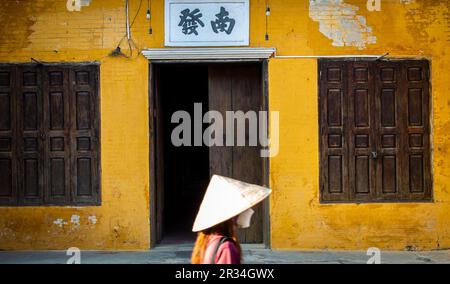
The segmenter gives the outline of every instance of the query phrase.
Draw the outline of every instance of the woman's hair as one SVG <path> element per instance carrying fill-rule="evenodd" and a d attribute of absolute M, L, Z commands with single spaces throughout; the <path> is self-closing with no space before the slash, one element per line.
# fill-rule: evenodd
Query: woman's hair
<path fill-rule="evenodd" d="M 232 219 L 226 221 L 212 227 L 204 230 L 198 233 L 197 239 L 194 247 L 191 259 L 191 264 L 199 264 L 203 263 L 203 259 L 205 254 L 209 239 L 210 235 L 222 235 L 233 239 L 237 248 L 240 258 L 241 256 L 241 248 L 238 242 L 236 234 L 234 229 L 234 225 Z"/>

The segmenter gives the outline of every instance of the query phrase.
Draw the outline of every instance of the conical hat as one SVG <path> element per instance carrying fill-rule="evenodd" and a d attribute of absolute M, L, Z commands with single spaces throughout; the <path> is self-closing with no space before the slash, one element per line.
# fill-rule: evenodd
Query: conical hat
<path fill-rule="evenodd" d="M 213 175 L 209 184 L 193 226 L 193 232 L 201 231 L 225 221 L 241 213 L 255 205 L 267 197 L 272 191 L 268 188 L 243 182 L 233 179 L 217 175 Z"/>

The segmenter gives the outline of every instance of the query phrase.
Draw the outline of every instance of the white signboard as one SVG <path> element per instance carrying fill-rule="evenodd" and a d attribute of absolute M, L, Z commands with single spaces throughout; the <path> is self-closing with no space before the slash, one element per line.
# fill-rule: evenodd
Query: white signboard
<path fill-rule="evenodd" d="M 249 45 L 249 0 L 165 0 L 165 46 L 245 46 Z"/>

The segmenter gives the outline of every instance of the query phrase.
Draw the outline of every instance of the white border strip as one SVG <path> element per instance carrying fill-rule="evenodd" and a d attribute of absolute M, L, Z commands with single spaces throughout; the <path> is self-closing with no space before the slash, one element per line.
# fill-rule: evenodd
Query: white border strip
<path fill-rule="evenodd" d="M 184 60 L 207 59 L 267 59 L 271 57 L 275 54 L 276 50 L 275 48 L 150 48 L 142 51 L 142 53 L 148 60 Z"/>

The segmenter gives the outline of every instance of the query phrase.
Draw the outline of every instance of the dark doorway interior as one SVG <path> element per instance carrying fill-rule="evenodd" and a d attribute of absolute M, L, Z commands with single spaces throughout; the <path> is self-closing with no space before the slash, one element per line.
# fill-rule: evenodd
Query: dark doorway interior
<path fill-rule="evenodd" d="M 163 181 L 164 185 L 163 210 L 161 218 L 162 224 L 162 243 L 166 244 L 171 243 L 192 243 L 196 236 L 191 230 L 200 203 L 209 181 L 209 148 L 205 146 L 183 147 L 175 147 L 171 141 L 172 130 L 180 124 L 171 123 L 171 116 L 175 111 L 183 110 L 189 113 L 193 123 L 194 115 L 194 103 L 202 103 L 203 113 L 208 112 L 208 66 L 201 64 L 168 64 L 160 66 L 159 94 L 161 101 L 160 112 L 163 137 Z M 192 136 L 193 134 L 193 124 L 192 125 Z"/>
<path fill-rule="evenodd" d="M 268 185 L 268 159 L 260 157 L 260 147 L 249 144 L 249 135 L 245 136 L 245 146 L 216 146 L 208 147 L 200 143 L 201 146 L 175 147 L 171 140 L 172 131 L 181 122 L 171 123 L 171 117 L 178 110 L 189 112 L 191 119 L 191 144 L 194 140 L 194 103 L 202 103 L 201 116 L 210 110 L 218 111 L 225 119 L 227 111 L 258 111 L 267 109 L 265 90 L 262 78 L 266 78 L 267 64 L 258 62 L 239 62 L 227 63 L 223 62 L 171 63 L 165 62 L 150 64 L 150 82 L 152 86 L 150 97 L 151 108 L 150 117 L 151 142 L 150 146 L 151 186 L 151 224 L 152 244 L 176 244 L 193 244 L 196 236 L 191 230 L 194 220 L 211 175 L 217 174 L 256 184 Z M 255 213 L 250 227 L 246 229 L 238 229 L 237 234 L 241 243 L 267 244 L 268 236 L 268 216 L 267 203 L 254 206 Z M 225 142 L 228 135 L 225 131 L 222 135 Z M 202 132 L 209 124 L 202 124 Z M 227 125 L 223 125 L 224 131 Z"/>

